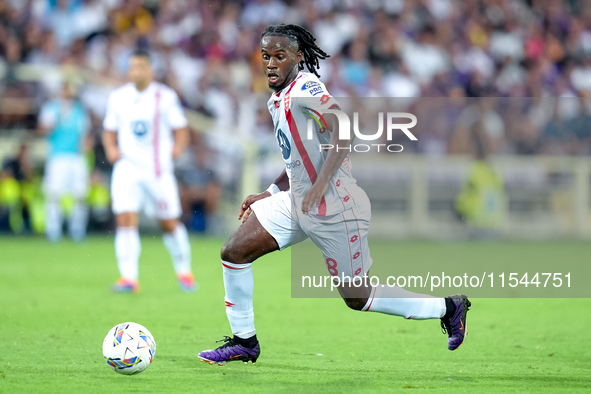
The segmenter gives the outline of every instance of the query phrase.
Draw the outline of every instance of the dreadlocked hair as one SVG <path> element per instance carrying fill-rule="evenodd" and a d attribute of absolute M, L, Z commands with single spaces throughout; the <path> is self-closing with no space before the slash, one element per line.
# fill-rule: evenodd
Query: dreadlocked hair
<path fill-rule="evenodd" d="M 319 60 L 331 57 L 319 47 L 315 42 L 315 38 L 308 30 L 301 26 L 293 24 L 280 24 L 278 25 L 271 25 L 266 28 L 261 35 L 261 39 L 267 36 L 282 36 L 287 37 L 296 42 L 299 50 L 303 53 L 303 59 L 299 64 L 299 70 L 303 70 L 305 65 L 307 69 L 318 77 L 321 77 L 316 70 L 319 69 Z"/>

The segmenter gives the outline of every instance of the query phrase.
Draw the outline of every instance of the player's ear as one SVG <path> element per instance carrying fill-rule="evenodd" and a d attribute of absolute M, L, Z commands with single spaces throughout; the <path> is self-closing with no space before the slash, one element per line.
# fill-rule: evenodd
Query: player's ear
<path fill-rule="evenodd" d="M 301 50 L 298 50 L 296 56 L 296 62 L 299 66 L 300 63 L 303 59 L 303 54 Z"/>

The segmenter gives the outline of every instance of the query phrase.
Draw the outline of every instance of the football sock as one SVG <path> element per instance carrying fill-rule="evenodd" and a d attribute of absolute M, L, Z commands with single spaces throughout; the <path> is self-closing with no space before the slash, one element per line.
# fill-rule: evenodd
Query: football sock
<path fill-rule="evenodd" d="M 86 235 L 86 231 L 88 216 L 88 207 L 84 204 L 78 200 L 74 206 L 73 210 L 70 215 L 68 224 L 69 230 L 70 235 L 73 240 L 77 242 L 83 240 Z"/>
<path fill-rule="evenodd" d="M 445 315 L 441 318 L 449 319 L 447 318 L 451 318 L 456 311 L 456 307 L 453 301 L 448 297 L 446 297 L 445 300 L 446 310 Z"/>
<path fill-rule="evenodd" d="M 234 336 L 239 338 L 246 339 L 253 337 L 255 334 L 253 304 L 254 280 L 252 270 L 252 263 L 244 264 L 234 264 L 226 261 L 222 261 L 225 292 L 226 313 Z"/>
<path fill-rule="evenodd" d="M 138 227 L 117 227 L 115 238 L 115 249 L 119 270 L 122 277 L 129 280 L 137 280 L 139 275 L 138 262 L 141 249 Z"/>
<path fill-rule="evenodd" d="M 163 241 L 171 257 L 175 271 L 178 274 L 191 273 L 191 251 L 188 234 L 186 228 L 182 223 L 178 223 L 174 231 L 163 234 Z"/>
<path fill-rule="evenodd" d="M 46 235 L 48 239 L 52 242 L 57 242 L 61 238 L 62 234 L 62 213 L 60 204 L 58 199 L 49 199 L 46 206 Z"/>
<path fill-rule="evenodd" d="M 256 335 L 256 334 L 248 338 L 244 339 L 237 336 L 234 336 L 234 341 L 240 345 L 241 345 L 248 348 L 253 348 L 257 345 L 258 341 Z"/>
<path fill-rule="evenodd" d="M 362 310 L 367 311 L 378 312 L 391 315 L 401 316 L 407 319 L 437 319 L 443 317 L 446 312 L 446 303 L 444 298 L 434 297 L 429 295 L 414 293 L 399 287 L 377 287 L 372 289 L 371 294 L 366 304 Z"/>

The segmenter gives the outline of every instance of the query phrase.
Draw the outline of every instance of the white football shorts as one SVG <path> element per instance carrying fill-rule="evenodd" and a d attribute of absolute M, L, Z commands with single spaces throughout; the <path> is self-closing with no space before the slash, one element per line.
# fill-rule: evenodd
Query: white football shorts
<path fill-rule="evenodd" d="M 151 171 L 143 170 L 126 160 L 118 160 L 114 166 L 111 182 L 112 210 L 115 215 L 127 212 L 138 212 L 142 211 L 148 216 L 161 220 L 176 219 L 180 217 L 182 213 L 180 203 L 177 182 L 172 172 L 164 172 L 157 176 Z"/>
<path fill-rule="evenodd" d="M 365 199 L 350 209 L 331 216 L 305 215 L 301 212 L 296 212 L 292 216 L 292 206 L 291 193 L 287 191 L 277 193 L 269 197 L 257 201 L 250 206 L 263 227 L 277 242 L 281 250 L 298 243 L 309 237 L 322 252 L 329 273 L 333 276 L 345 275 L 346 277 L 363 276 L 367 274 L 373 262 L 371 257 L 367 238 L 371 216 L 371 208 L 369 200 L 364 192 Z"/>
<path fill-rule="evenodd" d="M 46 164 L 45 172 L 43 182 L 43 189 L 47 196 L 51 198 L 60 198 L 67 194 L 71 194 L 74 198 L 79 199 L 84 198 L 87 193 L 89 182 L 89 177 L 87 163 L 82 155 L 70 154 L 64 154 L 49 158 Z"/>

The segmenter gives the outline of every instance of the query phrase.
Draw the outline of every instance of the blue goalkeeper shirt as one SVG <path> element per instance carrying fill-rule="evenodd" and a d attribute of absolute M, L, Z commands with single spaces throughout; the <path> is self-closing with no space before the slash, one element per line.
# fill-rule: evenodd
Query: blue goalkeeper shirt
<path fill-rule="evenodd" d="M 49 147 L 48 158 L 66 154 L 81 154 L 82 150 L 82 140 L 88 131 L 90 123 L 86 110 L 79 101 L 52 100 L 43 105 L 39 117 L 40 125 L 50 130 L 48 139 Z"/>

